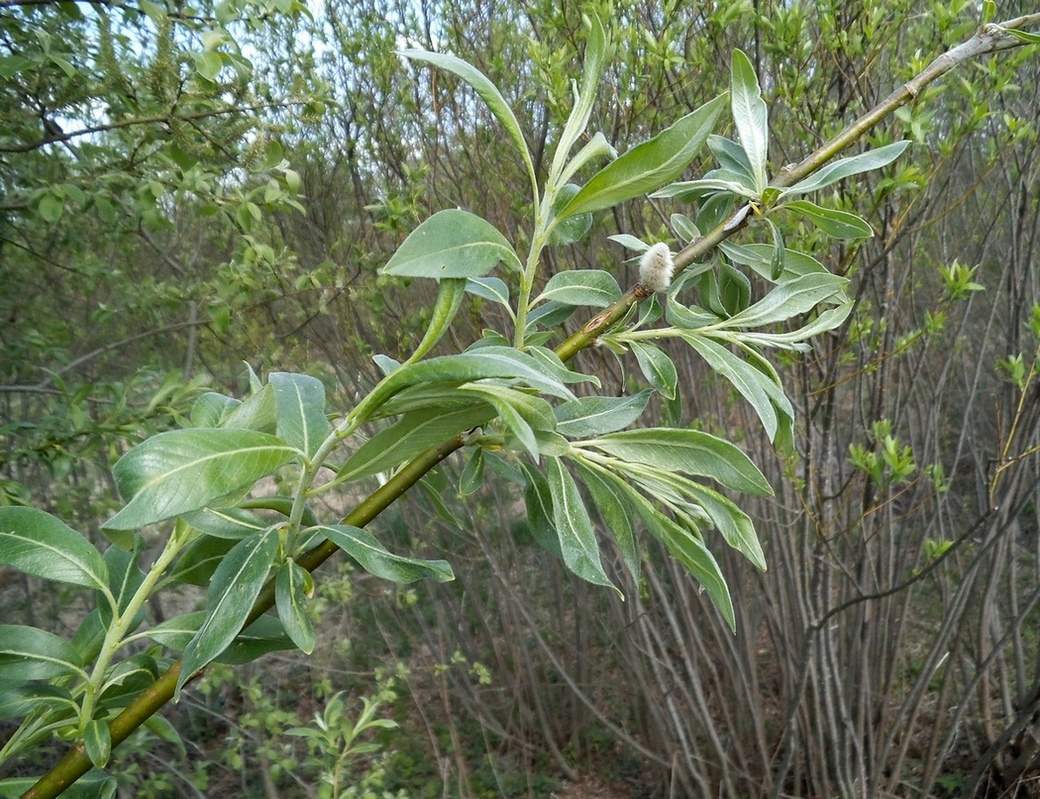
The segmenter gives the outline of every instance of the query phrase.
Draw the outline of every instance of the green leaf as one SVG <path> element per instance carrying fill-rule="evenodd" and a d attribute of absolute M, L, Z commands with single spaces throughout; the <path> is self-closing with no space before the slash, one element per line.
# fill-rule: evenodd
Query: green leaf
<path fill-rule="evenodd" d="M 193 405 L 190 414 L 191 426 L 196 427 L 221 427 L 235 410 L 242 404 L 240 400 L 214 392 L 206 392 L 199 397 Z"/>
<path fill-rule="evenodd" d="M 553 523 L 558 535 L 561 554 L 565 564 L 574 574 L 591 583 L 613 588 L 623 598 L 621 592 L 609 579 L 604 572 L 592 523 L 576 483 L 559 458 L 551 457 L 547 463 L 547 476 L 552 501 Z"/>
<path fill-rule="evenodd" d="M 426 355 L 439 341 L 443 335 L 450 327 L 460 307 L 465 294 L 468 281 L 474 279 L 450 278 L 439 279 L 437 298 L 432 309 L 427 329 L 422 339 L 405 363 L 411 363 L 417 361 Z"/>
<path fill-rule="evenodd" d="M 738 49 L 732 53 L 731 78 L 731 104 L 732 114 L 741 144 L 751 169 L 757 191 L 760 195 L 766 186 L 766 163 L 768 151 L 768 111 L 762 96 L 754 66 L 744 52 Z"/>
<path fill-rule="evenodd" d="M 751 284 L 747 276 L 727 262 L 723 262 L 719 268 L 718 285 L 718 297 L 726 316 L 731 318 L 748 308 L 750 302 Z"/>
<path fill-rule="evenodd" d="M 635 356 L 642 372 L 652 387 L 669 400 L 674 400 L 676 396 L 678 377 L 676 368 L 673 361 L 661 348 L 654 344 L 642 341 L 628 342 Z"/>
<path fill-rule="evenodd" d="M 773 400 L 773 395 L 767 387 L 768 377 L 715 341 L 691 332 L 683 337 L 705 360 L 713 370 L 727 379 L 750 404 L 760 418 L 770 440 L 774 440 L 779 422 Z M 788 400 L 783 396 L 785 414 L 794 415 Z"/>
<path fill-rule="evenodd" d="M 592 213 L 582 213 L 565 218 L 552 225 L 548 243 L 554 246 L 562 246 L 574 243 L 582 239 L 588 233 L 593 221 Z M 568 183 L 561 187 L 555 199 L 551 213 L 552 218 L 557 217 L 570 201 L 580 190 L 577 185 Z"/>
<path fill-rule="evenodd" d="M 810 193 L 847 177 L 885 166 L 900 156 L 909 144 L 909 140 L 903 140 L 860 154 L 842 159 L 822 167 L 806 178 L 793 186 L 783 189 L 780 194 L 781 197 Z"/>
<path fill-rule="evenodd" d="M 223 652 L 240 632 L 265 581 L 278 551 L 279 542 L 278 529 L 272 528 L 262 533 L 238 542 L 225 557 L 214 573 L 208 590 L 206 616 L 197 633 L 185 647 L 182 658 L 183 664 L 177 687 L 177 692 L 189 678 Z"/>
<path fill-rule="evenodd" d="M 401 56 L 415 60 L 426 62 L 455 74 L 472 87 L 503 126 L 516 145 L 530 174 L 534 174 L 533 162 L 521 128 L 511 108 L 496 86 L 482 73 L 470 64 L 454 56 L 421 50 L 407 49 L 398 52 Z"/>
<path fill-rule="evenodd" d="M 85 678 L 77 652 L 67 641 L 51 633 L 32 627 L 16 625 L 0 625 L 0 680 L 8 680 L 21 682 L 33 680 L 44 680 L 69 674 L 77 674 Z"/>
<path fill-rule="evenodd" d="M 340 468 L 337 480 L 353 480 L 385 471 L 466 430 L 483 425 L 494 417 L 494 412 L 482 404 L 474 403 L 467 406 L 452 409 L 430 408 L 407 413 L 395 424 L 382 430 L 359 448 Z"/>
<path fill-rule="evenodd" d="M 227 664 L 239 664 L 248 662 L 268 652 L 295 648 L 295 644 L 285 633 L 278 619 L 264 614 L 240 633 L 230 646 L 213 660 Z M 197 634 L 206 617 L 206 611 L 198 611 L 170 619 L 148 630 L 147 635 L 161 645 L 176 651 L 183 651 Z"/>
<path fill-rule="evenodd" d="M 109 577 L 109 589 L 116 600 L 118 611 L 121 615 L 126 609 L 145 579 L 145 575 L 139 567 L 138 562 L 143 542 L 140 536 L 136 536 L 135 548 L 130 553 L 116 546 L 109 547 L 103 555 Z M 102 621 L 107 628 L 113 618 L 112 609 L 107 602 L 99 601 L 98 606 Z M 144 618 L 141 612 L 133 624 L 134 628 Z"/>
<path fill-rule="evenodd" d="M 111 754 L 112 743 L 110 731 L 107 723 L 99 719 L 94 719 L 88 723 L 84 731 L 84 745 L 87 756 L 96 767 L 103 768 L 107 763 Z"/>
<path fill-rule="evenodd" d="M 466 282 L 466 290 L 474 295 L 498 303 L 510 309 L 509 289 L 506 283 L 499 278 L 489 277 L 469 278 Z"/>
<path fill-rule="evenodd" d="M 542 362 L 525 353 L 509 347 L 493 345 L 479 347 L 457 355 L 443 356 L 400 367 L 381 382 L 355 410 L 362 419 L 396 394 L 411 386 L 430 383 L 465 382 L 487 378 L 500 378 L 520 381 L 544 393 L 570 400 L 575 396 L 555 375 L 547 374 Z"/>
<path fill-rule="evenodd" d="M 678 177 L 693 159 L 710 132 L 723 106 L 724 96 L 719 96 L 682 118 L 650 140 L 634 147 L 606 166 L 590 179 L 560 213 L 558 218 L 562 219 L 577 214 L 604 209 L 655 190 Z"/>
<path fill-rule="evenodd" d="M 773 258 L 775 254 L 775 247 L 768 244 L 753 244 L 739 245 L 728 242 L 722 242 L 719 247 L 731 261 L 748 266 L 763 278 L 777 282 L 772 279 Z M 830 273 L 822 263 L 805 253 L 785 248 L 784 253 L 784 270 L 779 278 L 780 282 L 812 273 Z"/>
<path fill-rule="evenodd" d="M 465 384 L 459 387 L 459 391 L 469 393 L 481 398 L 492 406 L 509 429 L 532 456 L 537 461 L 540 452 L 538 439 L 536 433 L 555 431 L 556 424 L 551 405 L 545 400 L 505 386 L 482 382 Z"/>
<path fill-rule="evenodd" d="M 520 270 L 521 264 L 513 248 L 497 229 L 483 219 L 468 212 L 457 209 L 448 209 L 435 214 L 419 225 L 405 240 L 380 272 L 384 274 L 402 277 L 451 278 L 472 278 L 484 276 L 501 261 L 509 268 Z"/>
<path fill-rule="evenodd" d="M 86 538 L 53 516 L 35 508 L 6 506 L 0 508 L 0 563 L 41 578 L 103 590 L 107 586 L 108 576 L 102 556 Z"/>
<path fill-rule="evenodd" d="M 635 421 L 644 411 L 651 395 L 648 389 L 627 397 L 614 397 L 594 396 L 582 397 L 556 406 L 554 410 L 557 421 L 557 432 L 570 438 L 578 438 L 601 435 L 623 429 Z"/>
<path fill-rule="evenodd" d="M 592 136 L 569 163 L 560 175 L 557 184 L 562 183 L 561 189 L 573 184 L 565 183 L 586 164 L 592 161 L 602 159 L 613 160 L 617 158 L 617 153 L 614 147 L 610 145 L 602 132 L 598 132 Z M 563 208 L 562 204 L 558 205 L 554 201 L 554 208 L 558 210 Z M 562 192 L 557 197 L 557 202 L 564 196 Z M 571 197 L 567 196 L 565 202 L 569 202 Z"/>
<path fill-rule="evenodd" d="M 799 200 L 787 203 L 781 207 L 811 221 L 824 232 L 833 237 L 840 239 L 854 239 L 869 238 L 874 235 L 874 231 L 866 221 L 854 214 L 838 210 L 824 208 L 805 200 Z"/>
<path fill-rule="evenodd" d="M 753 189 L 756 185 L 756 173 L 743 147 L 739 144 L 727 138 L 712 134 L 707 138 L 707 145 L 720 164 L 722 170 L 713 170 L 712 174 L 727 173 L 739 177 L 738 182 L 745 186 Z"/>
<path fill-rule="evenodd" d="M 214 51 L 208 51 L 201 53 L 192 53 L 195 64 L 196 70 L 200 76 L 207 80 L 214 81 L 218 76 L 223 64 L 220 54 Z"/>
<path fill-rule="evenodd" d="M 276 405 L 273 386 L 269 385 L 263 385 L 257 387 L 251 395 L 228 414 L 220 426 L 228 428 L 245 429 L 263 433 L 275 434 L 277 422 Z M 255 376 L 250 369 L 250 378 L 251 384 Z"/>
<path fill-rule="evenodd" d="M 482 486 L 484 482 L 485 468 L 484 449 L 480 447 L 472 447 L 465 462 L 459 481 L 459 493 L 466 498 L 477 492 Z"/>
<path fill-rule="evenodd" d="M 649 428 L 638 430 L 620 431 L 582 442 L 583 446 L 593 446 L 621 460 L 653 466 L 661 469 L 709 477 L 729 488 L 755 494 L 772 495 L 773 491 L 766 479 L 746 454 L 729 442 L 706 433 L 690 429 Z"/>
<path fill-rule="evenodd" d="M 563 557 L 560 547 L 560 538 L 553 523 L 553 504 L 548 482 L 542 474 L 523 460 L 518 463 L 525 477 L 524 497 L 528 526 L 532 537 L 539 546 L 562 561 Z"/>
<path fill-rule="evenodd" d="M 743 311 L 732 316 L 724 323 L 725 327 L 738 327 L 753 328 L 766 326 L 787 320 L 797 315 L 809 312 L 822 302 L 836 297 L 844 300 L 844 291 L 848 284 L 848 279 L 837 275 L 812 273 L 780 284 L 759 301 Z"/>
<path fill-rule="evenodd" d="M 236 508 L 207 508 L 183 514 L 181 518 L 185 523 L 209 536 L 225 539 L 238 540 L 263 531 L 269 526 L 260 516 L 247 510 Z"/>
<path fill-rule="evenodd" d="M 324 525 L 314 528 L 343 550 L 361 565 L 363 569 L 377 577 L 399 583 L 406 583 L 426 578 L 430 578 L 438 582 L 446 582 L 455 579 L 450 564 L 443 560 L 426 560 L 407 557 L 394 554 L 385 549 L 372 534 L 360 528 L 347 525 Z"/>
<path fill-rule="evenodd" d="M 300 650 L 307 654 L 312 653 L 316 640 L 316 635 L 307 611 L 307 601 L 313 595 L 314 583 L 311 574 L 290 558 L 283 563 L 276 576 L 276 604 L 279 617 L 286 632 Z"/>
<path fill-rule="evenodd" d="M 154 714 L 145 719 L 143 726 L 162 740 L 174 745 L 183 758 L 187 756 L 187 751 L 184 743 L 179 733 L 174 725 L 162 715 L 158 714 Z"/>
<path fill-rule="evenodd" d="M 23 718 L 38 711 L 53 713 L 61 709 L 70 720 L 78 716 L 79 706 L 68 690 L 48 683 L 39 683 L 23 682 L 19 679 L 16 683 L 0 682 L 0 721 Z"/>
<path fill-rule="evenodd" d="M 771 219 L 766 218 L 766 222 L 771 232 L 773 243 L 773 249 L 770 260 L 770 280 L 774 282 L 778 281 L 784 271 L 786 250 L 782 234 L 778 226 Z"/>
<path fill-rule="evenodd" d="M 683 202 L 692 203 L 698 203 L 705 202 L 705 198 L 713 194 L 734 195 L 751 199 L 758 199 L 758 193 L 753 186 L 748 186 L 737 180 L 721 176 L 719 177 L 706 177 L 694 180 L 675 182 L 661 188 L 652 194 L 652 198 L 675 198 Z M 698 218 L 698 225 L 702 224 Z"/>
<path fill-rule="evenodd" d="M 716 491 L 689 481 L 684 481 L 684 490 L 706 511 L 729 546 L 741 553 L 759 569 L 765 571 L 767 567 L 764 554 L 752 521 L 736 504 Z"/>
<path fill-rule="evenodd" d="M 158 677 L 160 672 L 159 665 L 153 657 L 144 653 L 139 653 L 119 662 L 106 673 L 104 681 L 101 687 L 100 704 L 106 708 L 124 707 L 132 701 Z"/>
<path fill-rule="evenodd" d="M 212 575 L 228 553 L 236 544 L 236 539 L 222 538 L 205 535 L 188 545 L 177 560 L 172 570 L 165 578 L 165 582 L 181 582 L 193 585 L 204 586 L 209 585 Z"/>
<path fill-rule="evenodd" d="M 584 55 L 583 77 L 580 93 L 576 93 L 575 103 L 569 116 L 556 148 L 549 175 L 549 186 L 560 186 L 577 167 L 573 163 L 580 160 L 577 156 L 567 167 L 567 159 L 572 148 L 588 125 L 601 75 L 607 48 L 607 39 L 601 22 L 597 15 L 593 14 L 589 17 L 590 28 Z"/>
<path fill-rule="evenodd" d="M 64 199 L 53 194 L 48 193 L 41 196 L 38 205 L 39 212 L 44 221 L 50 224 L 56 223 L 62 216 L 64 209 Z"/>
<path fill-rule="evenodd" d="M 329 434 L 329 423 L 325 415 L 325 389 L 321 381 L 308 375 L 280 372 L 273 372 L 267 377 L 274 393 L 276 414 L 276 435 L 283 441 L 305 453 L 308 457 L 312 456 Z"/>
<path fill-rule="evenodd" d="M 1034 44 L 1040 44 L 1040 33 L 1037 33 L 1010 28 L 1002 28 L 1003 32 L 1011 35 L 1027 43 Z"/>
<path fill-rule="evenodd" d="M 635 530 L 626 493 L 618 484 L 624 481 L 609 472 L 597 470 L 578 460 L 575 464 L 583 482 L 588 490 L 593 503 L 605 526 L 613 537 L 624 562 L 634 581 L 638 583 L 641 559 Z"/>
<path fill-rule="evenodd" d="M 559 272 L 551 277 L 542 293 L 534 300 L 534 304 L 546 301 L 554 301 L 562 304 L 605 308 L 621 297 L 622 292 L 615 278 L 604 270 L 578 269 Z"/>
<path fill-rule="evenodd" d="M 272 473 L 294 456 L 296 451 L 276 437 L 246 430 L 221 428 L 192 428 L 161 433 L 146 440 L 129 451 L 113 466 L 113 475 L 121 495 L 129 500 L 126 506 L 104 525 L 113 529 L 134 529 L 206 507 L 233 493 L 251 486 L 259 479 Z"/>
<path fill-rule="evenodd" d="M 658 511 L 643 511 L 642 517 L 650 533 L 660 540 L 672 555 L 687 568 L 697 581 L 707 592 L 712 601 L 721 613 L 731 630 L 735 631 L 736 625 L 732 599 L 718 563 L 699 537 Z"/>

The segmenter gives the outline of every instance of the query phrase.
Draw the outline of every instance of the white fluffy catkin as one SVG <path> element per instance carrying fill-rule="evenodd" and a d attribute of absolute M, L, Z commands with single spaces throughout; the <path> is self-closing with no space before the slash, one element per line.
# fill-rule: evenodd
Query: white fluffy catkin
<path fill-rule="evenodd" d="M 674 263 L 671 252 L 667 244 L 660 242 L 652 246 L 642 255 L 639 266 L 639 280 L 641 285 L 650 292 L 658 292 L 665 291 L 669 286 L 673 277 Z"/>

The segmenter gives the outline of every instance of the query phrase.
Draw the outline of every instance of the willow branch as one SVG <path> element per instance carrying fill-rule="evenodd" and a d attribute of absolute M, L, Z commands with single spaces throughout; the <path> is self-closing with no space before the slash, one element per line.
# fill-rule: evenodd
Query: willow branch
<path fill-rule="evenodd" d="M 923 71 L 796 165 L 783 169 L 771 185 L 780 188 L 792 185 L 813 172 L 865 134 L 879 122 L 916 97 L 927 86 L 960 64 L 973 58 L 1021 46 L 1026 43 L 1006 31 L 1040 23 L 1040 14 L 1033 14 L 985 27 L 973 38 L 938 57 Z M 459 436 L 428 450 L 406 465 L 343 520 L 344 524 L 363 526 L 378 516 L 430 470 L 463 445 Z M 110 729 L 113 747 L 121 742 L 172 698 L 180 673 L 181 663 L 179 659 L 124 711 L 111 722 Z M 637 284 L 620 299 L 595 317 L 556 349 L 557 355 L 566 361 L 596 342 L 597 337 L 622 319 L 632 306 L 650 295 L 646 289 Z M 63 759 L 23 795 L 22 799 L 53 799 L 92 767 L 81 742 L 72 747 Z M 717 227 L 679 252 L 675 258 L 677 272 L 702 259 L 746 224 L 749 209 L 744 205 Z M 339 550 L 330 542 L 325 542 L 304 554 L 298 562 L 311 572 Z M 262 591 L 248 618 L 247 625 L 274 605 L 274 585 L 270 581 Z"/>

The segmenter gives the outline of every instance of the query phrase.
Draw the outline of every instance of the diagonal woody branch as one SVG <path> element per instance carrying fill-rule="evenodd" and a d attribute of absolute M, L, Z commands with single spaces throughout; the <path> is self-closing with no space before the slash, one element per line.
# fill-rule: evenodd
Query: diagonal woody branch
<path fill-rule="evenodd" d="M 915 99 L 925 87 L 968 60 L 1021 46 L 1027 43 L 1007 31 L 1040 25 L 1040 13 L 985 26 L 973 37 L 936 58 L 919 74 L 849 125 L 846 129 L 793 166 L 785 167 L 770 185 L 776 188 L 788 187 L 810 175 L 901 107 Z M 464 445 L 460 435 L 417 456 L 344 518 L 343 523 L 361 527 L 373 520 L 439 463 Z M 109 724 L 113 746 L 118 745 L 172 698 L 182 667 L 179 659 L 131 704 Z M 594 344 L 599 336 L 623 318 L 632 306 L 651 294 L 638 284 L 556 348 L 556 354 L 565 361 Z M 61 761 L 24 794 L 22 799 L 53 799 L 93 767 L 82 744 L 73 745 Z M 746 224 L 747 208 L 741 207 L 716 228 L 687 246 L 675 256 L 676 271 L 680 271 L 710 254 L 714 249 Z M 313 572 L 338 550 L 327 541 L 305 553 L 297 562 Z M 274 606 L 274 583 L 269 581 L 259 596 L 248 618 L 247 625 Z"/>

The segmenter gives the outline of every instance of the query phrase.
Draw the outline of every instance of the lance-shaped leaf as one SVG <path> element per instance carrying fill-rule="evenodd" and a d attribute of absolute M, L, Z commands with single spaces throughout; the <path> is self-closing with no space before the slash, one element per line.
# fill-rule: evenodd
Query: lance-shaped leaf
<path fill-rule="evenodd" d="M 644 464 L 667 470 L 709 477 L 729 488 L 755 494 L 772 495 L 773 491 L 766 479 L 746 454 L 729 442 L 701 431 L 687 429 L 647 428 L 648 429 L 623 431 L 582 442 L 582 447 L 595 447 L 621 460 Z"/>
<path fill-rule="evenodd" d="M 285 633 L 279 620 L 268 615 L 264 615 L 240 632 L 235 639 L 214 661 L 231 665 L 249 662 L 266 653 L 294 648 L 295 644 Z M 183 650 L 198 632 L 206 617 L 206 611 L 198 611 L 170 619 L 148 630 L 146 635 L 162 645 L 177 651 Z"/>
<path fill-rule="evenodd" d="M 652 387 L 669 400 L 674 400 L 676 396 L 678 377 L 676 368 L 671 358 L 658 346 L 649 342 L 641 341 L 633 341 L 628 343 L 635 355 L 641 371 Z"/>
<path fill-rule="evenodd" d="M 208 590 L 206 616 L 197 633 L 184 649 L 182 669 L 176 691 L 199 669 L 205 666 L 223 652 L 243 628 L 255 600 L 264 584 L 278 550 L 279 538 L 277 528 L 271 528 L 262 534 L 239 541 L 225 557 L 214 573 Z"/>
<path fill-rule="evenodd" d="M 567 158 L 574 144 L 585 130 L 592 111 L 597 87 L 599 86 L 607 43 L 605 31 L 597 15 L 593 14 L 589 17 L 590 29 L 585 48 L 583 78 L 580 93 L 575 91 L 575 102 L 556 148 L 550 171 L 549 181 L 551 185 L 559 185 L 566 182 L 567 177 L 576 169 L 573 162 L 565 169 Z M 573 161 L 580 161 L 577 156 Z"/>
<path fill-rule="evenodd" d="M 273 386 L 267 384 L 256 388 L 250 397 L 235 407 L 219 426 L 227 428 L 238 428 L 271 434 L 275 433 L 277 423 L 275 402 Z M 250 369 L 250 383 L 256 378 Z"/>
<path fill-rule="evenodd" d="M 835 298 L 844 299 L 844 291 L 848 284 L 848 279 L 837 275 L 813 273 L 780 284 L 773 289 L 762 299 L 721 323 L 719 327 L 740 327 L 755 328 L 777 323 L 814 309 L 821 302 Z"/>
<path fill-rule="evenodd" d="M 0 680 L 22 681 L 49 679 L 68 674 L 78 674 L 85 677 L 77 652 L 70 643 L 51 633 L 33 627 L 16 625 L 0 625 Z"/>
<path fill-rule="evenodd" d="M 622 594 L 606 575 L 603 569 L 593 526 L 575 481 L 563 464 L 561 458 L 548 458 L 547 475 L 552 504 L 553 523 L 558 535 L 561 555 L 565 564 L 574 574 L 591 583 L 613 588 L 623 598 Z"/>
<path fill-rule="evenodd" d="M 242 489 L 246 489 L 287 462 L 296 454 L 296 450 L 274 436 L 249 430 L 220 428 L 192 428 L 161 433 L 146 440 L 132 449 L 115 464 L 113 472 L 120 494 L 129 501 L 125 507 L 104 525 L 116 530 L 137 528 L 205 507 Z"/>
<path fill-rule="evenodd" d="M 672 520 L 659 511 L 635 488 L 621 479 L 612 481 L 618 490 L 624 493 L 628 502 L 642 520 L 649 532 L 666 546 L 669 551 L 692 575 L 706 591 L 727 622 L 731 629 L 735 629 L 735 615 L 727 584 L 716 561 L 697 535 Z"/>
<path fill-rule="evenodd" d="M 0 506 L 0 564 L 8 565 L 33 576 L 103 590 L 107 585 L 108 575 L 102 556 L 86 538 L 53 516 L 35 508 Z"/>
<path fill-rule="evenodd" d="M 562 246 L 574 243 L 582 239 L 590 230 L 593 220 L 592 213 L 583 213 L 568 217 L 552 225 L 548 241 L 552 246 Z M 575 184 L 565 184 L 560 189 L 555 199 L 551 212 L 553 219 L 560 212 L 581 189 Z"/>
<path fill-rule="evenodd" d="M 286 632 L 300 650 L 307 654 L 312 653 L 316 640 L 316 635 L 307 611 L 307 603 L 313 593 L 314 585 L 312 575 L 290 558 L 279 569 L 276 579 L 276 605 L 279 617 Z"/>
<path fill-rule="evenodd" d="M 582 481 L 588 490 L 596 510 L 602 519 L 605 526 L 615 540 L 622 558 L 634 581 L 638 581 L 641 558 L 630 506 L 625 491 L 619 484 L 624 482 L 610 472 L 597 470 L 576 458 L 575 464 Z"/>
<path fill-rule="evenodd" d="M 648 530 L 660 541 L 676 559 L 686 567 L 697 581 L 705 590 L 726 621 L 731 630 L 735 630 L 736 626 L 734 609 L 728 587 L 716 560 L 700 538 L 684 527 L 659 512 L 641 514 Z"/>
<path fill-rule="evenodd" d="M 259 515 L 240 508 L 207 508 L 202 510 L 183 514 L 182 519 L 185 523 L 209 536 L 226 539 L 239 540 L 262 531 L 269 526 Z"/>
<path fill-rule="evenodd" d="M 692 333 L 682 335 L 684 339 L 700 354 L 714 371 L 726 378 L 751 405 L 761 420 L 770 440 L 774 440 L 780 423 L 775 406 L 780 407 L 789 418 L 793 416 L 793 409 L 781 388 L 771 381 L 769 377 L 712 339 Z"/>
<path fill-rule="evenodd" d="M 500 378 L 520 381 L 546 394 L 572 400 L 575 396 L 555 375 L 547 371 L 542 361 L 511 347 L 494 345 L 475 348 L 461 354 L 438 357 L 400 367 L 380 383 L 352 413 L 364 420 L 394 395 L 410 387 L 430 383 L 465 382 L 487 378 Z"/>
<path fill-rule="evenodd" d="M 524 498 L 529 530 L 534 540 L 547 552 L 563 561 L 563 557 L 560 547 L 560 540 L 553 521 L 553 504 L 548 482 L 541 472 L 521 460 L 519 464 L 525 479 Z"/>
<path fill-rule="evenodd" d="M 191 424 L 195 427 L 218 427 L 222 425 L 236 408 L 242 404 L 240 400 L 214 392 L 205 392 L 195 402 L 190 413 Z"/>
<path fill-rule="evenodd" d="M 521 270 L 521 264 L 511 245 L 497 229 L 485 220 L 471 213 L 457 209 L 450 209 L 436 213 L 422 223 L 408 236 L 388 262 L 380 271 L 385 274 L 403 277 L 448 278 L 474 278 L 486 275 L 501 261 L 509 268 Z"/>
<path fill-rule="evenodd" d="M 721 95 L 682 118 L 650 140 L 634 147 L 606 166 L 590 179 L 558 215 L 561 220 L 576 214 L 600 210 L 653 191 L 676 179 L 693 159 L 711 131 L 726 99 Z"/>
<path fill-rule="evenodd" d="M 874 235 L 873 229 L 867 222 L 855 214 L 833 209 L 827 209 L 805 200 L 798 200 L 787 203 L 781 207 L 809 220 L 827 234 L 839 239 L 854 239 L 869 238 Z"/>
<path fill-rule="evenodd" d="M 458 76 L 475 90 L 514 141 L 522 158 L 530 173 L 534 173 L 533 162 L 521 128 L 510 106 L 496 86 L 480 71 L 465 61 L 454 56 L 421 50 L 410 49 L 401 51 L 399 55 L 415 60 L 424 61 Z"/>
<path fill-rule="evenodd" d="M 21 719 L 38 710 L 52 712 L 60 707 L 68 719 L 74 719 L 78 713 L 79 706 L 68 690 L 45 683 L 20 683 L 0 685 L 0 720 Z"/>
<path fill-rule="evenodd" d="M 860 154 L 842 159 L 822 167 L 806 178 L 793 186 L 781 190 L 780 197 L 809 193 L 853 175 L 885 166 L 901 155 L 910 142 L 903 140 Z"/>
<path fill-rule="evenodd" d="M 617 431 L 626 427 L 636 420 L 644 411 L 651 395 L 648 389 L 627 397 L 613 397 L 595 396 L 583 397 L 555 406 L 554 411 L 557 421 L 557 432 L 570 438 L 580 438 L 600 435 Z"/>
<path fill-rule="evenodd" d="M 488 277 L 466 279 L 466 290 L 476 296 L 498 303 L 511 310 L 509 299 L 510 295 L 508 285 L 499 278 Z"/>
<path fill-rule="evenodd" d="M 397 555 L 386 550 L 372 534 L 358 527 L 346 525 L 326 525 L 313 528 L 343 550 L 361 565 L 363 569 L 378 577 L 399 583 L 405 583 L 427 578 L 440 582 L 446 582 L 455 579 L 450 564 L 443 560 L 426 560 Z"/>
<path fill-rule="evenodd" d="M 718 172 L 740 177 L 738 182 L 750 187 L 754 187 L 756 183 L 755 170 L 752 166 L 744 149 L 740 144 L 724 137 L 712 134 L 707 139 L 708 146 L 719 162 L 721 168 Z M 715 170 L 712 174 L 717 174 Z"/>
<path fill-rule="evenodd" d="M 458 408 L 429 408 L 405 414 L 397 423 L 379 432 L 357 450 L 340 468 L 337 480 L 353 480 L 388 470 L 463 431 L 482 425 L 494 417 L 494 412 L 482 404 L 475 402 L 469 406 Z"/>
<path fill-rule="evenodd" d="M 726 256 L 735 263 L 750 266 L 758 275 L 771 280 L 772 262 L 776 248 L 767 244 L 753 244 L 739 245 L 723 241 L 719 246 Z M 816 259 L 804 253 L 785 247 L 784 256 L 784 269 L 780 278 L 781 282 L 810 273 L 829 273 L 826 267 Z"/>
<path fill-rule="evenodd" d="M 830 308 L 817 315 L 802 327 L 792 331 L 778 333 L 742 332 L 738 337 L 741 344 L 779 348 L 802 352 L 810 351 L 810 347 L 804 341 L 821 333 L 834 329 L 844 322 L 851 312 L 854 304 L 851 300 L 838 306 Z"/>
<path fill-rule="evenodd" d="M 759 569 L 765 571 L 767 567 L 764 554 L 752 521 L 735 503 L 712 489 L 684 480 L 683 490 L 704 509 L 728 544 L 746 557 Z"/>
<path fill-rule="evenodd" d="M 163 582 L 180 582 L 200 586 L 208 586 L 213 574 L 224 558 L 236 544 L 237 539 L 217 537 L 206 535 L 198 538 L 187 546 L 175 563 L 173 568 L 165 578 Z"/>
<path fill-rule="evenodd" d="M 313 455 L 329 433 L 329 424 L 325 414 L 325 389 L 321 381 L 309 375 L 281 372 L 274 372 L 269 375 L 269 382 L 273 388 L 275 400 L 277 436 L 286 443 L 305 453 L 308 457 Z"/>
<path fill-rule="evenodd" d="M 536 461 L 540 457 L 539 440 L 536 434 L 555 432 L 556 422 L 550 405 L 544 399 L 504 386 L 489 382 L 477 382 L 461 385 L 459 390 L 479 397 L 492 406 L 505 424 Z"/>
<path fill-rule="evenodd" d="M 766 184 L 766 162 L 768 151 L 768 116 L 766 104 L 763 100 L 754 67 L 746 54 L 738 49 L 733 52 L 731 70 L 731 108 L 734 121 L 743 150 L 755 181 L 755 187 L 760 195 Z"/>
<path fill-rule="evenodd" d="M 552 276 L 541 293 L 532 304 L 550 300 L 564 304 L 605 308 L 621 297 L 622 293 L 615 278 L 607 271 L 590 269 L 560 271 Z"/>
<path fill-rule="evenodd" d="M 414 351 L 405 363 L 412 363 L 421 359 L 437 344 L 443 335 L 450 327 L 459 309 L 466 290 L 467 283 L 473 279 L 451 278 L 447 278 L 439 280 L 438 295 L 432 309 L 426 332 Z"/>
<path fill-rule="evenodd" d="M 112 743 L 110 731 L 107 722 L 99 719 L 94 719 L 88 723 L 84 731 L 84 746 L 88 757 L 96 767 L 103 768 L 107 763 L 111 754 Z"/>

